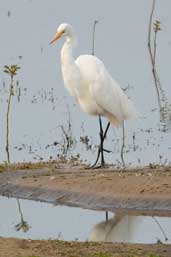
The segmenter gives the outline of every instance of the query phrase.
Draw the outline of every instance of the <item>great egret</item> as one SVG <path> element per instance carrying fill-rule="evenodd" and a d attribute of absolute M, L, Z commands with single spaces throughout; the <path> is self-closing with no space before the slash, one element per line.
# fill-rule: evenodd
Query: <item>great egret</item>
<path fill-rule="evenodd" d="M 115 127 L 119 126 L 125 120 L 136 116 L 136 112 L 134 107 L 131 101 L 127 97 L 117 83 L 111 76 L 108 72 L 103 63 L 103 62 L 96 57 L 92 55 L 80 55 L 75 61 L 72 54 L 73 47 L 76 45 L 77 40 L 76 35 L 72 26 L 66 23 L 62 23 L 58 28 L 56 33 L 52 40 L 51 40 L 50 44 L 54 43 L 58 38 L 65 37 L 65 42 L 61 51 L 61 61 L 62 71 L 64 83 L 69 92 L 76 100 L 79 105 L 83 111 L 91 115 L 103 116 L 107 118 L 109 122 L 104 133 L 103 134 L 103 130 L 100 117 L 100 138 L 101 142 L 100 145 L 97 159 L 95 163 L 96 164 L 100 154 L 101 154 L 101 166 L 105 166 L 103 151 L 106 151 L 103 147 L 103 143 L 107 133 L 110 123 Z"/>

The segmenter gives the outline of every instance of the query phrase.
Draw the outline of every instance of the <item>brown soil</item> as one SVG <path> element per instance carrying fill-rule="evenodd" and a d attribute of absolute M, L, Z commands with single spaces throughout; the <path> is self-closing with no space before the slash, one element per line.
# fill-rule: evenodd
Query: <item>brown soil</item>
<path fill-rule="evenodd" d="M 16 183 L 26 186 L 43 187 L 51 189 L 58 189 L 72 191 L 87 194 L 96 195 L 100 196 L 107 197 L 115 196 L 115 198 L 124 198 L 128 200 L 133 198 L 150 199 L 171 199 L 171 168 L 168 167 L 164 169 L 164 168 L 151 169 L 147 168 L 142 169 L 122 170 L 107 169 L 99 170 L 89 170 L 81 168 L 75 167 L 66 168 L 62 168 L 58 168 L 42 176 L 24 177 L 16 181 Z"/>
<path fill-rule="evenodd" d="M 36 189 L 36 194 L 39 200 L 39 191 L 43 194 L 46 192 L 56 192 L 56 204 L 64 204 L 80 206 L 85 208 L 115 211 L 117 209 L 137 210 L 158 211 L 171 215 L 171 167 L 163 167 L 151 168 L 147 167 L 142 169 L 128 169 L 123 170 L 110 168 L 101 170 L 89 170 L 84 167 L 76 166 L 69 167 L 65 165 L 59 165 L 49 170 L 42 175 L 40 174 L 32 176 L 23 176 L 16 179 L 14 183 L 17 186 L 21 186 L 25 188 L 29 191 Z M 41 196 L 40 200 L 44 200 Z"/>
<path fill-rule="evenodd" d="M 0 238 L 0 257 L 160 257 L 171 257 L 171 245 L 145 245 L 137 244 L 101 243 L 90 243 L 68 242 L 53 240 L 23 240 L 10 238 L 8 239 Z"/>

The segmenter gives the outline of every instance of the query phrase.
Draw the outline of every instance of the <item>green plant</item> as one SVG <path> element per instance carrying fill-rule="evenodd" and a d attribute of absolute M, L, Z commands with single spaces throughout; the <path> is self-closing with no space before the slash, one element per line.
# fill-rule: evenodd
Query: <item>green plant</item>
<path fill-rule="evenodd" d="M 98 22 L 98 20 L 95 20 L 93 26 L 93 30 L 92 43 L 92 55 L 94 55 L 95 39 L 95 33 L 96 25 Z"/>
<path fill-rule="evenodd" d="M 72 134 L 72 133 L 69 125 L 68 129 L 65 129 L 63 125 L 61 125 L 61 129 L 63 134 L 63 154 L 66 155 L 67 155 L 68 151 L 72 148 L 75 143 L 75 139 Z"/>
<path fill-rule="evenodd" d="M 21 68 L 17 65 L 10 65 L 12 66 L 5 65 L 4 68 L 4 72 L 8 74 L 10 78 L 9 97 L 8 95 L 7 105 L 6 122 L 6 146 L 7 160 L 8 164 L 10 163 L 10 159 L 9 146 L 9 117 L 11 102 L 11 98 L 14 94 L 14 76 L 18 75 L 17 74 L 17 71 Z"/>
<path fill-rule="evenodd" d="M 147 257 L 160 257 L 160 256 L 155 254 L 151 254 Z"/>
<path fill-rule="evenodd" d="M 171 114 L 171 109 L 169 104 L 168 99 L 163 89 L 158 73 L 156 65 L 157 42 L 157 38 L 158 32 L 162 30 L 161 27 L 161 23 L 159 20 L 155 20 L 154 24 L 153 21 L 153 17 L 156 1 L 157 0 L 153 0 L 152 7 L 150 15 L 149 23 L 148 28 L 148 50 L 149 52 L 152 69 L 152 72 L 155 86 L 157 95 L 158 102 L 160 113 L 160 121 L 164 122 L 166 124 L 165 125 L 163 129 L 165 131 L 170 128 Z M 153 31 L 154 35 L 152 35 L 152 24 L 153 22 Z M 151 45 L 151 43 L 152 36 L 153 36 L 153 40 Z"/>
<path fill-rule="evenodd" d="M 148 30 L 148 47 L 151 63 L 152 67 L 152 71 L 155 84 L 158 100 L 159 107 L 161 110 L 160 95 L 158 81 L 158 77 L 156 67 L 156 54 L 157 46 L 156 42 L 157 36 L 157 32 L 160 30 L 154 30 L 155 32 L 154 49 L 154 50 L 152 49 L 151 42 L 152 26 L 152 22 L 154 10 L 155 8 L 156 0 L 153 0 L 152 9 L 150 15 L 149 25 Z"/>
<path fill-rule="evenodd" d="M 122 127 L 122 141 L 121 150 L 120 154 L 123 167 L 125 167 L 124 155 L 125 141 L 125 136 L 126 138 L 125 133 L 125 129 L 124 122 L 123 120 Z"/>
<path fill-rule="evenodd" d="M 84 146 L 85 145 L 87 151 L 90 150 L 92 150 L 92 145 L 88 136 L 89 135 L 84 135 L 86 136 L 80 136 L 80 144 L 81 142 Z"/>
<path fill-rule="evenodd" d="M 62 138 L 61 142 L 54 142 L 57 143 L 55 144 L 60 146 L 61 153 L 58 156 L 60 160 L 65 161 L 66 161 L 68 157 L 68 153 L 70 153 L 71 149 L 73 149 L 77 142 L 77 141 L 73 134 L 72 129 L 71 115 L 69 110 L 69 106 L 67 104 L 67 109 L 68 115 L 67 126 L 61 125 L 60 126 L 62 133 Z"/>

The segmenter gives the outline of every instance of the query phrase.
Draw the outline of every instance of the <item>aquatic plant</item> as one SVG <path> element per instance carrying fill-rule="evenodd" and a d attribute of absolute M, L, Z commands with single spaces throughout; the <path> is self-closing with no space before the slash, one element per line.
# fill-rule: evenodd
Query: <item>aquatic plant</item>
<path fill-rule="evenodd" d="M 62 131 L 63 137 L 63 143 L 61 144 L 62 148 L 63 148 L 62 153 L 64 156 L 67 156 L 67 154 L 73 146 L 75 141 L 75 140 L 71 133 L 71 130 L 70 125 L 66 130 L 65 127 L 62 125 L 60 126 Z"/>
<path fill-rule="evenodd" d="M 152 25 L 153 17 L 156 1 L 157 0 L 153 0 L 152 7 L 150 15 L 149 23 L 148 28 L 148 50 L 149 52 L 152 69 L 152 72 L 155 86 L 157 95 L 158 102 L 160 113 L 160 121 L 164 123 L 163 130 L 165 130 L 165 131 L 170 128 L 171 120 L 171 105 L 169 105 L 168 100 L 163 89 L 157 70 L 156 64 L 157 44 L 157 37 L 160 30 L 161 32 L 161 22 L 160 20 L 156 20 L 153 25 L 153 34 L 154 32 L 153 39 L 153 44 L 151 44 L 152 32 Z"/>
<path fill-rule="evenodd" d="M 50 147 L 57 147 L 58 151 L 57 158 L 58 156 L 59 161 L 66 162 L 69 160 L 73 162 L 76 161 L 78 161 L 80 157 L 79 154 L 75 155 L 71 155 L 71 150 L 73 150 L 76 145 L 77 141 L 74 135 L 73 134 L 72 127 L 71 116 L 68 105 L 67 104 L 68 118 L 67 123 L 63 125 L 59 125 L 59 127 L 61 131 L 61 140 L 57 141 L 55 141 L 51 144 L 47 144 L 45 148 L 46 149 Z"/>
<path fill-rule="evenodd" d="M 61 125 L 59 126 L 61 130 L 62 133 L 61 138 L 63 138 L 59 141 L 56 141 L 52 143 L 54 144 L 49 144 L 46 146 L 46 150 L 49 147 L 54 146 L 58 147 L 59 151 L 59 152 L 57 155 L 58 159 L 63 162 L 65 162 L 68 160 L 68 156 L 71 151 L 76 145 L 77 141 L 73 134 L 72 129 L 71 115 L 69 109 L 68 105 L 67 104 L 68 117 L 67 124 L 65 125 Z M 75 156 L 71 155 L 69 159 L 72 160 L 77 159 L 78 161 L 79 156 L 77 155 Z"/>
<path fill-rule="evenodd" d="M 148 32 L 148 47 L 151 63 L 152 67 L 152 71 L 155 84 L 157 94 L 158 102 L 160 108 L 161 110 L 160 95 L 158 83 L 157 76 L 158 78 L 156 67 L 156 58 L 157 42 L 156 44 L 157 36 L 157 32 L 160 30 L 155 30 L 155 35 L 154 46 L 154 50 L 152 49 L 151 42 L 152 26 L 152 22 L 154 10 L 155 8 L 156 0 L 153 0 L 152 8 L 149 21 Z"/>
<path fill-rule="evenodd" d="M 6 122 L 6 146 L 7 160 L 8 164 L 10 163 L 10 159 L 9 144 L 9 118 L 11 102 L 11 99 L 14 94 L 14 76 L 18 75 L 17 74 L 17 71 L 21 68 L 17 65 L 10 65 L 12 66 L 5 65 L 4 68 L 4 72 L 8 74 L 10 78 L 9 93 L 9 95 L 7 101 L 7 105 Z"/>
<path fill-rule="evenodd" d="M 125 167 L 124 155 L 125 141 L 125 136 L 126 138 L 125 133 L 125 129 L 124 122 L 123 120 L 122 127 L 122 142 L 120 154 L 123 167 L 124 166 Z"/>
<path fill-rule="evenodd" d="M 77 141 L 76 140 L 73 134 L 72 129 L 71 115 L 70 112 L 68 104 L 67 106 L 67 110 L 68 116 L 67 125 L 65 128 L 62 124 L 60 127 L 62 131 L 63 138 L 63 142 L 61 143 L 62 149 L 62 155 L 66 158 L 71 149 L 75 146 Z"/>
<path fill-rule="evenodd" d="M 90 137 L 89 139 L 88 135 L 84 135 L 86 136 L 80 136 L 80 144 L 81 142 L 84 146 L 85 145 L 87 151 L 92 150 L 92 144 L 90 142 Z"/>
<path fill-rule="evenodd" d="M 94 55 L 95 49 L 95 34 L 96 26 L 98 22 L 98 20 L 95 20 L 93 24 L 93 28 L 92 39 L 92 55 Z"/>

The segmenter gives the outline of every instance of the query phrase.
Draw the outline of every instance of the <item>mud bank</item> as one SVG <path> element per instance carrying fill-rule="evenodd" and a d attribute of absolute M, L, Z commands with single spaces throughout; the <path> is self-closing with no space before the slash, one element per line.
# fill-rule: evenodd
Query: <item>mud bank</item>
<path fill-rule="evenodd" d="M 123 169 L 125 170 L 111 168 L 100 170 L 91 170 L 85 169 L 85 166 L 70 166 L 63 164 L 57 164 L 38 169 L 32 169 L 16 170 L 8 168 L 8 171 L 4 171 L 0 173 L 0 195 L 47 202 L 54 204 L 77 206 L 89 209 L 114 211 L 123 210 L 130 212 L 140 211 L 149 214 L 153 214 L 165 216 L 171 216 L 171 167 L 158 167 L 152 168 L 148 167 L 140 169 Z"/>

